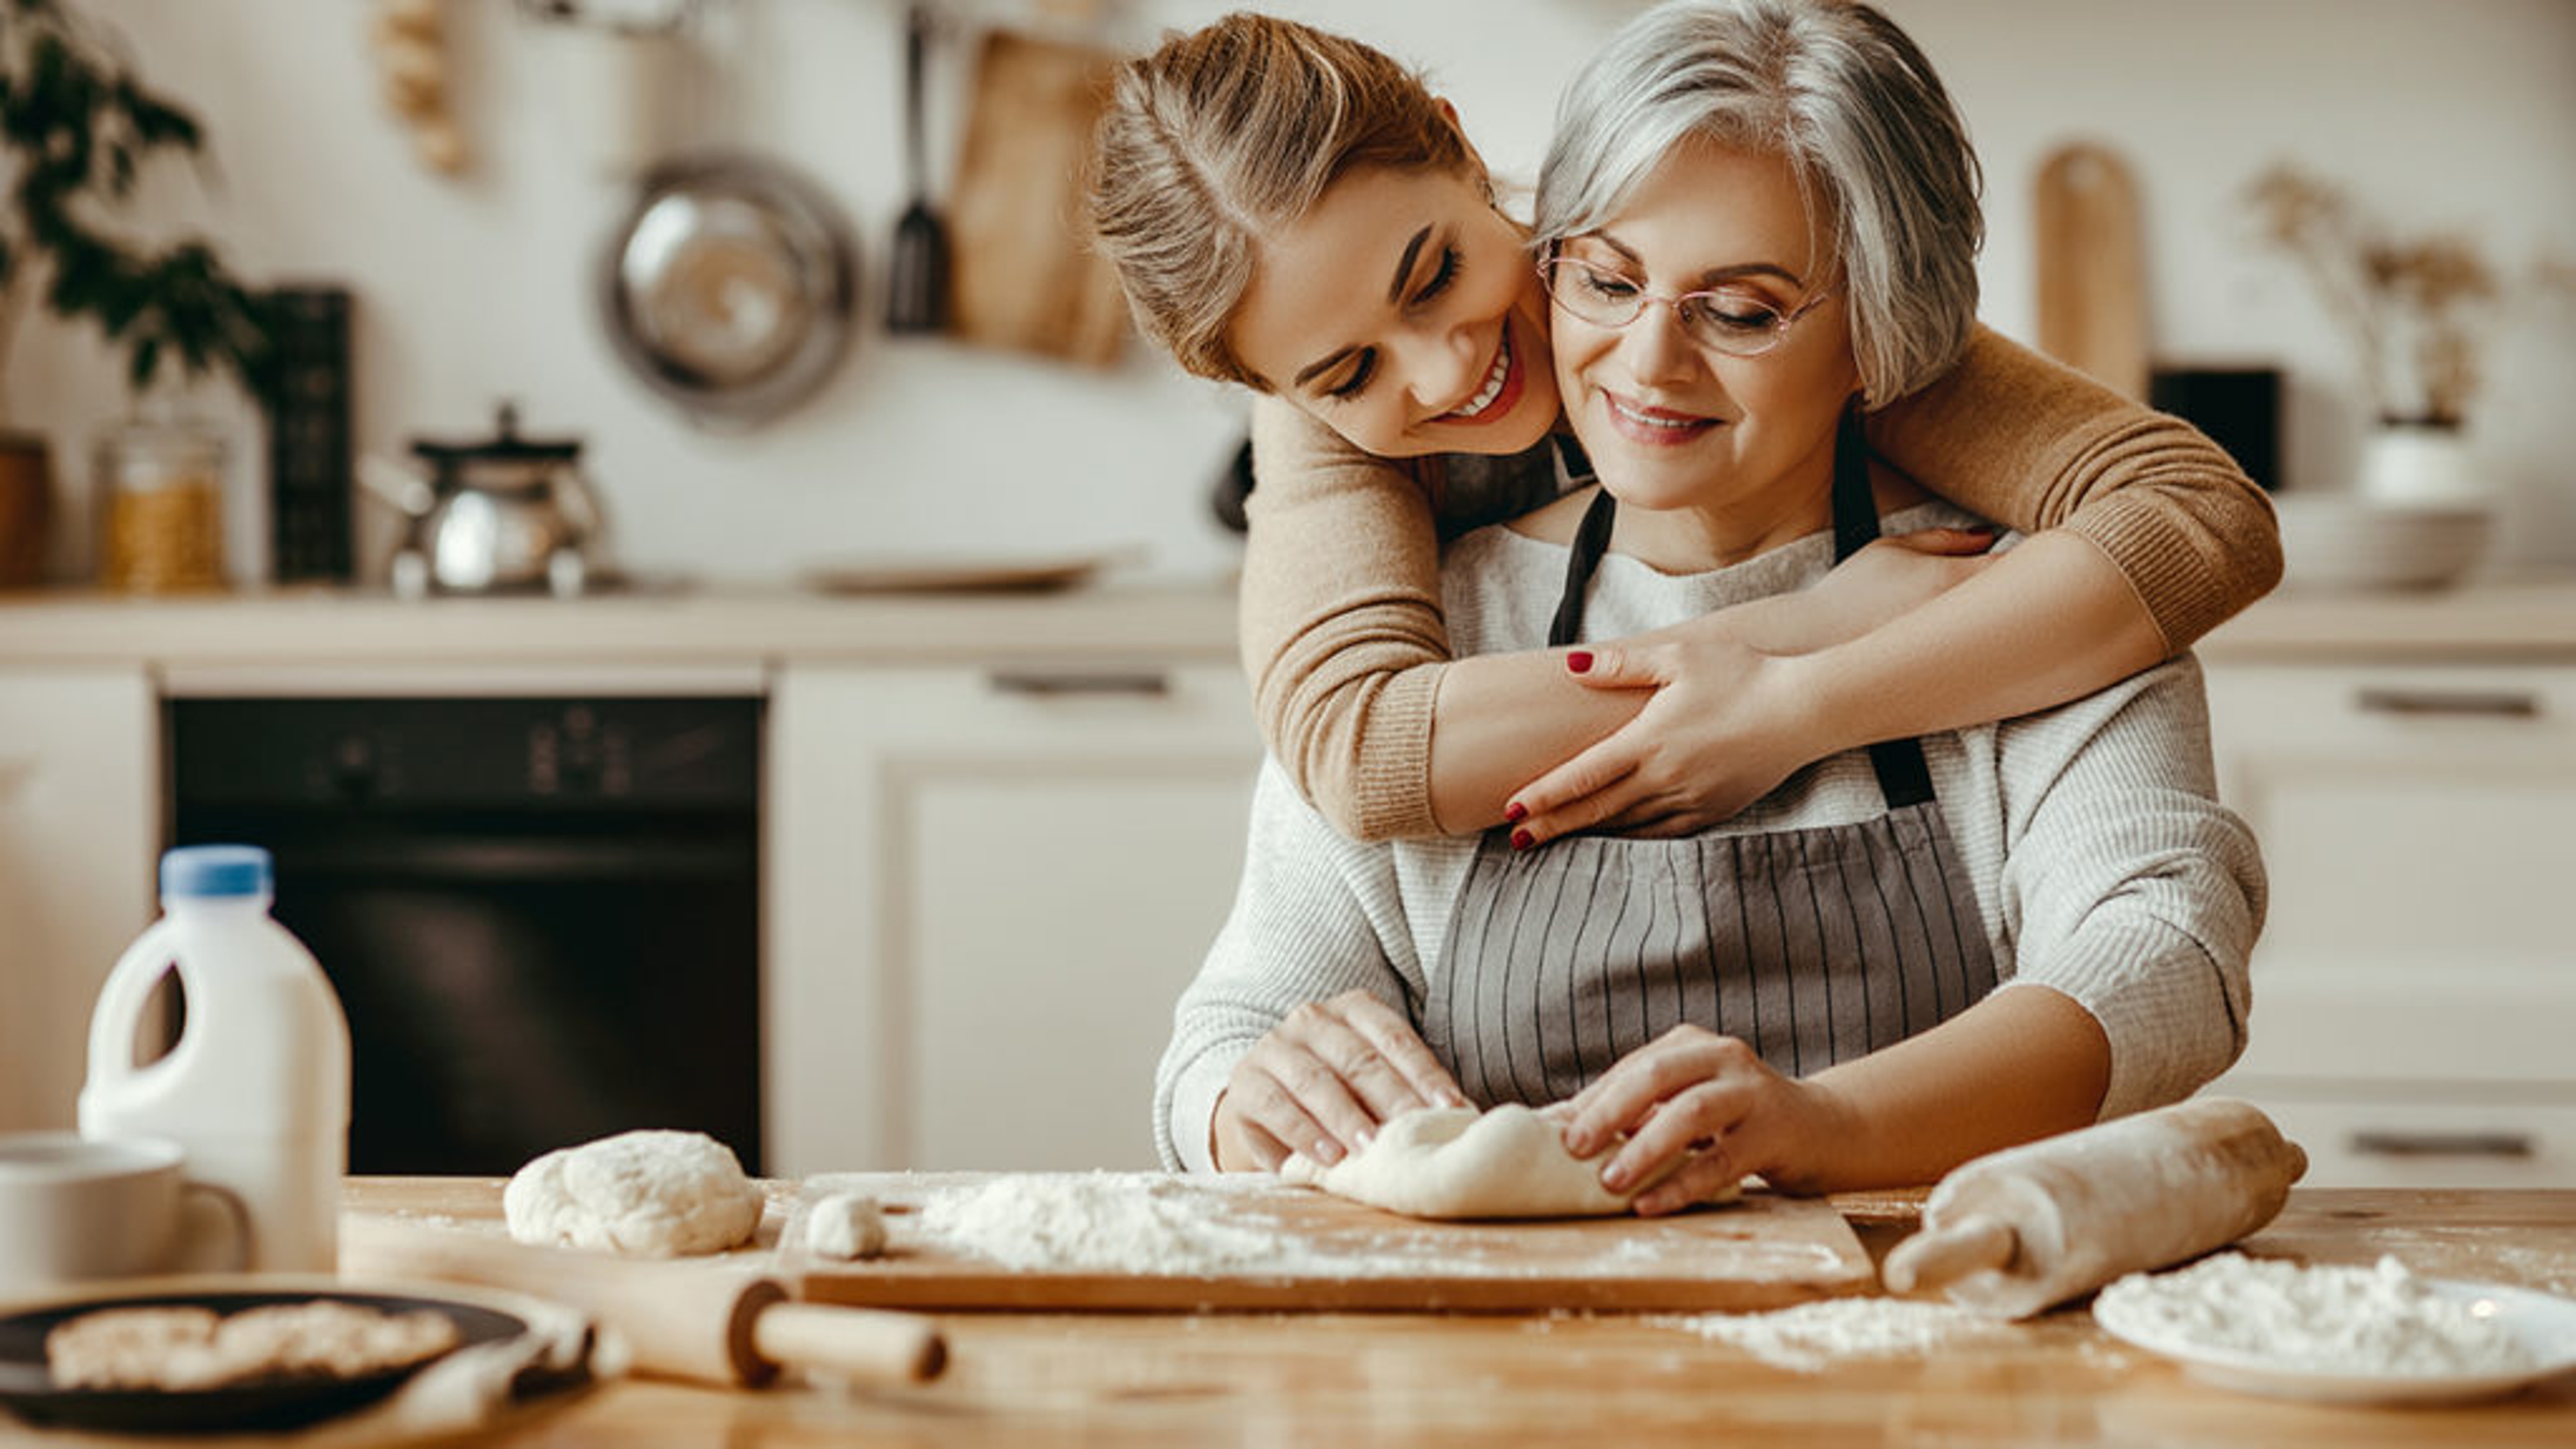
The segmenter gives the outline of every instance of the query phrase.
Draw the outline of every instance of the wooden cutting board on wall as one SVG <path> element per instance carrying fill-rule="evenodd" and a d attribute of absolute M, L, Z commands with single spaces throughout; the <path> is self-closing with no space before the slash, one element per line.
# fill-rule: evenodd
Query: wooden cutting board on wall
<path fill-rule="evenodd" d="M 2133 398 L 2145 399 L 2149 382 L 2149 349 L 2138 198 L 2130 170 L 2118 154 L 2096 144 L 2079 143 L 2060 148 L 2045 160 L 2039 173 L 2035 209 L 2037 233 L 2038 340 L 2042 350 Z"/>
<path fill-rule="evenodd" d="M 1108 262 L 1090 252 L 1082 241 L 1082 175 L 1117 58 L 1112 52 L 996 29 L 984 35 L 975 67 L 972 103 L 950 202 L 954 333 L 964 340 L 1105 367 L 1116 361 L 1129 325 L 1124 300 Z"/>

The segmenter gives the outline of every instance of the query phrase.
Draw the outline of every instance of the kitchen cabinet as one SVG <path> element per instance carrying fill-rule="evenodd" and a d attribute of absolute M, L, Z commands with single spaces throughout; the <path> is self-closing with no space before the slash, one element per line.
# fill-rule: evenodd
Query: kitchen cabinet
<path fill-rule="evenodd" d="M 1212 660 L 1148 660 L 981 667 L 790 665 L 772 681 L 766 1042 L 769 1158 L 773 1171 L 1150 1168 L 1150 1088 L 1176 1000 L 1228 911 L 1237 881 L 1259 745 L 1241 673 Z"/>
<path fill-rule="evenodd" d="M 85 1067 L 89 1010 L 110 967 L 154 915 L 160 814 L 157 708 L 153 685 L 143 667 L 56 665 L 0 669 L 0 1129 L 70 1128 Z"/>
<path fill-rule="evenodd" d="M 2323 1186 L 2572 1186 L 2576 1175 L 2576 933 L 2568 928 L 2569 822 L 2576 819 L 2576 664 L 2272 662 L 2213 665 L 2207 673 L 2222 797 L 2249 820 L 2261 841 L 2272 889 L 2269 919 L 2254 959 L 2255 1000 L 2250 1049 L 2217 1088 L 2262 1103 L 2311 1154 L 2310 1183 Z"/>

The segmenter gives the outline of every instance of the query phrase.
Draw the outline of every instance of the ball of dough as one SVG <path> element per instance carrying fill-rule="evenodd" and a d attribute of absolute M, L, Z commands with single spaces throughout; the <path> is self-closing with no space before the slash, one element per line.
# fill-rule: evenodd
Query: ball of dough
<path fill-rule="evenodd" d="M 1340 1196 L 1402 1214 L 1429 1219 L 1523 1219 L 1614 1215 L 1627 1212 L 1637 1191 L 1611 1193 L 1597 1178 L 1607 1152 L 1579 1160 L 1565 1149 L 1560 1124 L 1526 1106 L 1506 1102 L 1480 1114 L 1473 1108 L 1418 1109 L 1390 1120 L 1367 1147 L 1328 1169 L 1297 1153 L 1283 1164 L 1281 1174 L 1291 1182 L 1313 1185 Z M 1736 1196 L 1731 1190 L 1704 1200 L 1725 1202 Z"/>
<path fill-rule="evenodd" d="M 833 1193 L 819 1199 L 810 1206 L 804 1221 L 802 1241 L 807 1251 L 817 1256 L 846 1261 L 878 1257 L 884 1250 L 887 1237 L 882 1211 L 874 1198 L 852 1193 Z"/>
<path fill-rule="evenodd" d="M 503 1201 L 510 1236 L 520 1242 L 578 1247 L 637 1256 L 670 1257 L 718 1252 L 744 1242 L 756 1232 L 763 1206 L 763 1194 L 744 1174 L 732 1150 L 702 1133 L 647 1129 L 625 1133 L 543 1155 L 523 1167 L 506 1186 Z"/>

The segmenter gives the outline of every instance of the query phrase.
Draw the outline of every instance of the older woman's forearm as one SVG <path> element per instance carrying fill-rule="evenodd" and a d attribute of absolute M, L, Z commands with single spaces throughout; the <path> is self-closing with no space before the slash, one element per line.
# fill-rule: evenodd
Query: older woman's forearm
<path fill-rule="evenodd" d="M 1794 1192 L 1824 1193 L 1932 1183 L 1959 1164 L 1992 1151 L 2094 1123 L 2111 1075 L 2111 1047 L 2103 1028 L 2083 1006 L 2046 986 L 2005 987 L 1934 1029 L 1814 1075 L 1809 1084 L 1839 1100 L 1845 1119 L 1858 1125 L 1858 1136 L 1819 1160 L 1815 1173 L 1773 1185 Z"/>

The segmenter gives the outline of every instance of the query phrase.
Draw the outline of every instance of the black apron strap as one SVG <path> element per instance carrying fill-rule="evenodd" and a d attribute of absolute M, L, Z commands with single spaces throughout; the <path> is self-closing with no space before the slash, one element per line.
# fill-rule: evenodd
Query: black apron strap
<path fill-rule="evenodd" d="M 1549 630 L 1548 645 L 1553 648 L 1570 645 L 1580 638 L 1589 584 L 1608 546 L 1616 517 L 1616 499 L 1603 487 L 1588 507 L 1571 545 L 1563 590 Z"/>
<path fill-rule="evenodd" d="M 1834 467 L 1833 508 L 1837 564 L 1845 560 L 1880 537 L 1878 512 L 1870 481 L 1867 446 L 1858 408 L 1847 408 L 1838 427 Z M 1873 743 L 1868 749 L 1887 804 L 1891 810 L 1931 801 L 1935 795 L 1919 741 L 1909 738 Z"/>
<path fill-rule="evenodd" d="M 1837 564 L 1881 536 L 1876 505 L 1870 482 L 1867 447 L 1857 409 L 1849 409 L 1838 426 L 1832 493 Z M 1589 585 L 1609 544 L 1616 515 L 1616 500 L 1605 486 L 1589 505 L 1570 548 L 1564 587 L 1548 633 L 1548 647 L 1564 647 L 1579 640 Z M 1874 769 L 1890 810 L 1921 804 L 1936 798 L 1919 741 L 1903 739 L 1876 743 L 1869 747 Z"/>

